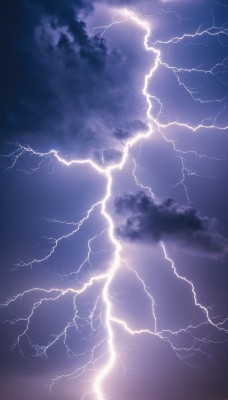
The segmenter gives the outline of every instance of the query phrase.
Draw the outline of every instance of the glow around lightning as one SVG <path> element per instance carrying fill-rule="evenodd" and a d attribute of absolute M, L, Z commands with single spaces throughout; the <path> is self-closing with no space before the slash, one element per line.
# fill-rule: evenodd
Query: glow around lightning
<path fill-rule="evenodd" d="M 48 238 L 50 246 L 49 250 L 45 256 L 28 261 L 21 262 L 16 266 L 27 268 L 36 267 L 51 258 L 60 243 L 77 234 L 82 226 L 87 222 L 95 211 L 99 210 L 105 222 L 105 229 L 88 240 L 88 254 L 78 269 L 67 277 L 70 282 L 71 275 L 75 275 L 77 279 L 77 284 L 64 290 L 59 288 L 46 289 L 37 287 L 27 290 L 7 300 L 2 306 L 9 307 L 20 300 L 36 294 L 40 298 L 33 305 L 31 311 L 27 316 L 9 321 L 12 325 L 22 323 L 24 327 L 12 347 L 18 346 L 23 353 L 22 340 L 27 339 L 37 356 L 48 356 L 49 349 L 62 339 L 68 356 L 76 356 L 68 343 L 68 335 L 72 327 L 78 329 L 81 323 L 87 323 L 92 331 L 97 330 L 97 343 L 84 355 L 87 361 L 70 373 L 57 376 L 50 382 L 50 392 L 61 379 L 82 379 L 87 372 L 92 370 L 94 374 L 89 391 L 82 396 L 83 399 L 90 395 L 97 400 L 106 400 L 103 385 L 106 379 L 110 375 L 117 360 L 117 350 L 115 340 L 115 327 L 119 327 L 131 336 L 146 335 L 155 336 L 168 343 L 179 358 L 187 363 L 190 357 L 196 352 L 204 352 L 205 345 L 211 343 L 209 339 L 197 335 L 197 329 L 206 325 L 226 336 L 228 332 L 226 328 L 227 319 L 219 320 L 211 315 L 211 309 L 200 303 L 193 283 L 185 277 L 179 274 L 173 261 L 168 254 L 164 243 L 160 244 L 163 257 L 175 276 L 192 294 L 192 302 L 202 315 L 202 322 L 195 325 L 191 324 L 176 331 L 165 329 L 160 329 L 156 309 L 156 301 L 139 272 L 127 263 L 122 257 L 122 245 L 115 235 L 115 222 L 109 212 L 107 206 L 112 196 L 113 172 L 123 169 L 130 156 L 130 149 L 142 140 L 149 140 L 155 129 L 159 131 L 165 141 L 172 145 L 173 149 L 181 161 L 181 179 L 179 184 L 183 185 L 188 203 L 190 202 L 185 180 L 186 175 L 194 173 L 185 167 L 185 155 L 190 152 L 200 158 L 208 156 L 191 151 L 183 151 L 177 148 L 175 142 L 168 138 L 164 129 L 174 126 L 180 126 L 194 132 L 200 129 L 208 129 L 227 130 L 228 126 L 221 126 L 217 124 L 217 115 L 210 124 L 205 120 L 193 127 L 185 122 L 170 121 L 163 123 L 159 120 L 162 110 L 162 102 L 150 93 L 148 88 L 153 79 L 154 72 L 161 68 L 171 69 L 177 80 L 178 84 L 182 86 L 193 100 L 200 103 L 212 101 L 202 99 L 190 88 L 185 85 L 181 78 L 183 73 L 189 74 L 193 73 L 210 74 L 219 79 L 217 72 L 219 66 L 225 69 L 227 60 L 215 65 L 209 71 L 198 68 L 189 69 L 172 66 L 162 61 L 162 52 L 157 45 L 174 44 L 203 35 L 214 36 L 228 35 L 227 28 L 213 26 L 207 29 L 199 28 L 195 33 L 173 38 L 167 41 L 158 41 L 151 42 L 151 28 L 148 22 L 141 16 L 128 10 L 123 10 L 121 21 L 116 21 L 108 25 L 94 28 L 93 32 L 100 30 L 102 35 L 114 25 L 123 24 L 130 20 L 138 28 L 142 29 L 144 33 L 144 49 L 153 56 L 153 64 L 144 81 L 142 92 L 147 104 L 147 116 L 148 130 L 144 132 L 139 132 L 125 143 L 123 147 L 121 161 L 107 166 L 97 164 L 91 158 L 66 160 L 55 149 L 43 153 L 35 150 L 28 145 L 18 145 L 15 151 L 8 155 L 9 161 L 9 168 L 14 168 L 21 157 L 29 155 L 37 159 L 37 167 L 27 172 L 35 172 L 46 159 L 50 162 L 54 159 L 67 168 L 71 168 L 83 165 L 90 167 L 106 179 L 106 188 L 104 197 L 89 208 L 81 220 L 72 222 L 53 220 L 49 222 L 59 223 L 71 227 L 70 232 L 57 238 Z M 120 315 L 116 315 L 112 299 L 111 286 L 114 281 L 119 269 L 128 269 L 140 285 L 143 293 L 151 305 L 151 327 L 134 328 Z M 52 337 L 47 344 L 41 346 L 31 341 L 29 337 L 30 324 L 39 309 L 49 302 L 56 302 L 62 298 L 68 296 L 72 298 L 74 312 L 72 318 L 60 332 Z M 91 277 L 84 282 L 80 282 L 80 275 L 85 264 L 90 262 L 91 253 L 97 239 L 107 233 L 114 252 L 105 271 L 99 273 L 91 272 Z M 79 315 L 77 303 L 81 296 L 95 286 L 100 287 L 100 291 L 86 321 L 82 321 Z M 133 160 L 133 177 L 137 186 L 149 191 L 150 195 L 154 196 L 152 189 L 140 182 L 137 176 L 137 162 Z M 178 346 L 175 339 L 184 333 L 190 337 L 192 343 L 187 346 Z M 159 105 L 160 111 L 156 116 L 152 115 L 154 102 Z M 105 335 L 100 339 L 99 329 L 104 329 Z M 215 99 L 219 104 L 223 99 Z"/>

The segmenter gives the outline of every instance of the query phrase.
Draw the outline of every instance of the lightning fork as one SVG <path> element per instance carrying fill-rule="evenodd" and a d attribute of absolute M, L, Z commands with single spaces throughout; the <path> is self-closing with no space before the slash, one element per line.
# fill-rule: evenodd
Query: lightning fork
<path fill-rule="evenodd" d="M 101 30 L 100 36 L 103 37 L 107 30 L 111 28 L 115 25 L 118 25 L 126 22 L 128 20 L 126 19 L 122 20 L 120 20 L 114 21 L 108 25 L 98 26 L 93 28 L 91 32 L 93 34 L 96 32 L 94 31 L 99 31 Z"/>
<path fill-rule="evenodd" d="M 209 324 L 214 328 L 224 333 L 228 333 L 224 327 L 227 319 L 219 323 L 215 323 L 209 313 L 209 309 L 201 305 L 198 301 L 193 283 L 177 273 L 174 263 L 168 256 L 164 244 L 161 244 L 165 260 L 169 262 L 176 278 L 183 281 L 189 285 L 193 294 L 195 306 L 200 309 L 205 317 L 205 321 L 197 326 L 189 326 L 176 332 L 164 329 L 159 331 L 157 325 L 157 316 L 155 312 L 155 302 L 144 281 L 135 269 L 128 267 L 142 286 L 145 295 L 150 301 L 154 325 L 153 329 L 144 328 L 138 329 L 131 328 L 127 322 L 115 315 L 111 294 L 111 287 L 117 274 L 123 263 L 121 255 L 122 245 L 116 237 L 114 220 L 108 211 L 107 207 L 112 195 L 113 172 L 122 169 L 128 159 L 130 150 L 135 144 L 140 143 L 141 139 L 148 139 L 152 134 L 154 127 L 160 129 L 175 126 L 179 126 L 195 131 L 199 129 L 211 129 L 226 130 L 227 127 L 216 126 L 216 116 L 211 124 L 206 124 L 205 120 L 195 127 L 183 122 L 170 121 L 162 124 L 159 120 L 162 110 L 162 104 L 159 99 L 149 93 L 149 84 L 155 72 L 162 65 L 176 73 L 182 73 L 175 67 L 163 63 L 160 50 L 154 47 L 158 44 L 176 43 L 184 40 L 188 37 L 228 35 L 227 28 L 218 28 L 214 26 L 205 30 L 199 29 L 192 35 L 186 34 L 179 38 L 174 38 L 168 42 L 157 41 L 150 44 L 151 29 L 149 23 L 137 14 L 129 10 L 124 10 L 125 19 L 99 28 L 103 30 L 103 34 L 114 25 L 130 20 L 138 26 L 145 32 L 144 41 L 144 49 L 153 55 L 154 61 L 149 73 L 145 75 L 144 85 L 142 90 L 147 106 L 147 113 L 148 131 L 138 133 L 124 144 L 121 161 L 106 167 L 99 165 L 91 159 L 82 159 L 65 160 L 57 151 L 52 149 L 48 152 L 39 152 L 28 146 L 18 144 L 17 149 L 8 156 L 11 162 L 8 168 L 14 168 L 21 157 L 28 155 L 38 159 L 38 167 L 43 159 L 55 159 L 64 166 L 69 167 L 80 165 L 88 166 L 106 178 L 106 189 L 104 197 L 90 207 L 85 216 L 78 223 L 72 223 L 73 229 L 70 233 L 57 238 L 49 238 L 52 245 L 50 250 L 45 257 L 28 262 L 18 264 L 26 267 L 46 261 L 52 256 L 60 242 L 73 236 L 90 217 L 95 208 L 100 208 L 100 212 L 106 222 L 109 240 L 114 249 L 113 258 L 104 273 L 93 272 L 92 276 L 84 283 L 80 284 L 79 288 L 69 288 L 65 289 L 53 288 L 49 289 L 33 288 L 10 298 L 1 306 L 10 308 L 18 300 L 30 295 L 39 294 L 41 299 L 34 302 L 31 313 L 26 317 L 13 320 L 12 323 L 23 322 L 25 327 L 22 333 L 18 336 L 15 345 L 19 345 L 23 337 L 27 338 L 39 356 L 46 355 L 49 349 L 62 339 L 68 355 L 74 354 L 67 342 L 67 335 L 70 328 L 80 329 L 80 318 L 78 314 L 77 299 L 97 284 L 103 284 L 96 299 L 87 321 L 93 329 L 95 317 L 98 313 L 99 325 L 105 328 L 105 338 L 97 342 L 93 347 L 85 364 L 69 374 L 60 375 L 53 379 L 50 385 L 50 391 L 56 382 L 64 378 L 68 379 L 80 377 L 91 368 L 97 372 L 90 393 L 95 394 L 96 400 L 106 400 L 102 388 L 103 383 L 112 370 L 117 358 L 113 325 L 118 325 L 131 335 L 149 334 L 155 336 L 167 342 L 181 359 L 185 359 L 195 351 L 201 351 L 201 345 L 205 343 L 207 339 L 201 339 L 193 335 L 192 331 L 205 324 Z M 28 336 L 31 320 L 43 304 L 56 301 L 68 295 L 73 297 L 73 318 L 69 321 L 61 332 L 57 334 L 44 346 L 38 346 L 31 341 Z M 193 344 L 187 347 L 175 346 L 170 338 L 184 332 L 189 334 L 193 340 Z M 154 101 L 160 105 L 160 111 L 155 118 L 152 111 Z M 89 261 L 92 237 L 88 242 L 88 254 L 85 260 Z M 133 173 L 136 184 L 146 189 L 135 176 L 136 164 Z M 103 364 L 98 371 L 95 367 L 97 360 Z M 99 350 L 105 345 L 106 350 Z M 83 400 L 89 393 L 84 393 Z M 175 151 L 182 152 L 174 147 Z M 97 350 L 100 354 L 96 357 Z M 212 68 L 210 73 L 215 72 Z"/>
<path fill-rule="evenodd" d="M 184 33 L 183 35 L 174 37 L 165 41 L 161 40 L 157 40 L 151 43 L 154 45 L 160 44 L 164 45 L 171 44 L 176 44 L 188 39 L 193 39 L 197 37 L 207 36 L 218 37 L 222 35 L 227 36 L 228 36 L 228 30 L 225 26 L 219 27 L 221 26 L 215 26 L 214 23 L 211 27 L 203 29 L 202 25 L 193 33 Z"/>

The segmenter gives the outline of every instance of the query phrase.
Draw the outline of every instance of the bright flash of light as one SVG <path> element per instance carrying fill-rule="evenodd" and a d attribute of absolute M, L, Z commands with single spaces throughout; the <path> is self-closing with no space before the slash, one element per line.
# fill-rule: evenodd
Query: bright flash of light
<path fill-rule="evenodd" d="M 97 27 L 93 30 L 101 29 L 103 34 L 114 25 L 131 21 L 145 32 L 144 39 L 144 49 L 153 55 L 153 64 L 149 72 L 145 76 L 142 92 L 147 104 L 147 117 L 148 129 L 145 133 L 139 132 L 124 144 L 121 161 L 107 166 L 99 165 L 91 159 L 78 159 L 66 160 L 55 149 L 48 152 L 39 152 L 28 146 L 18 144 L 16 150 L 7 156 L 10 161 L 9 168 L 13 168 L 22 156 L 29 155 L 37 159 L 37 167 L 31 171 L 36 171 L 44 161 L 54 159 L 66 167 L 81 165 L 88 166 L 106 178 L 106 189 L 104 197 L 89 208 L 83 218 L 77 222 L 70 222 L 55 220 L 51 222 L 72 226 L 71 232 L 56 238 L 49 237 L 50 248 L 45 256 L 26 262 L 20 262 L 17 267 L 31 267 L 49 260 L 60 243 L 74 236 L 89 219 L 94 210 L 99 209 L 101 215 L 106 222 L 109 240 L 114 249 L 114 253 L 107 270 L 101 273 L 94 273 L 86 282 L 78 284 L 78 288 L 70 287 L 64 290 L 57 288 L 45 289 L 37 287 L 25 291 L 7 300 L 2 306 L 9 307 L 21 299 L 35 293 L 41 298 L 33 303 L 32 311 L 25 317 L 9 321 L 12 325 L 22 322 L 26 326 L 15 341 L 14 346 L 19 346 L 22 352 L 21 341 L 26 338 L 34 349 L 37 356 L 46 356 L 50 348 L 61 339 L 64 343 L 68 356 L 73 353 L 68 343 L 68 334 L 71 329 L 80 326 L 77 304 L 78 298 L 92 287 L 101 284 L 101 290 L 94 304 L 87 321 L 93 331 L 95 328 L 95 321 L 98 317 L 99 325 L 105 327 L 105 337 L 97 342 L 88 354 L 87 362 L 69 374 L 60 375 L 53 379 L 50 385 L 50 391 L 56 383 L 62 379 L 73 379 L 81 377 L 89 370 L 93 370 L 95 374 L 90 392 L 84 394 L 82 398 L 92 394 L 98 400 L 105 400 L 105 395 L 102 388 L 104 382 L 116 363 L 117 355 L 114 326 L 118 326 L 132 336 L 146 334 L 155 336 L 168 343 L 179 358 L 185 361 L 197 351 L 203 352 L 204 345 L 210 343 L 209 339 L 197 336 L 197 329 L 206 325 L 226 335 L 228 331 L 225 327 L 228 319 L 217 322 L 217 318 L 210 316 L 210 310 L 199 302 L 194 285 L 191 281 L 178 273 L 173 260 L 169 257 L 164 243 L 160 244 L 165 261 L 169 264 L 176 278 L 188 286 L 192 293 L 194 305 L 202 313 L 203 321 L 196 325 L 190 325 L 177 331 L 166 329 L 159 329 L 159 324 L 156 312 L 156 303 L 141 275 L 124 260 L 121 255 L 122 245 L 115 235 L 115 223 L 107 208 L 108 203 L 112 196 L 113 172 L 123 169 L 129 157 L 130 149 L 137 143 L 150 137 L 154 129 L 158 129 L 166 141 L 172 145 L 174 150 L 180 158 L 182 167 L 182 178 L 180 183 L 184 186 L 188 202 L 190 201 L 185 183 L 185 175 L 193 173 L 184 165 L 184 155 L 190 152 L 200 158 L 208 156 L 191 151 L 183 151 L 177 148 L 175 142 L 165 136 L 163 130 L 171 126 L 178 126 L 186 128 L 194 132 L 199 129 L 211 129 L 226 130 L 228 127 L 217 125 L 217 118 L 210 124 L 205 120 L 195 126 L 190 125 L 184 122 L 170 121 L 166 123 L 159 122 L 159 118 L 162 111 L 162 102 L 156 97 L 151 95 L 148 88 L 155 72 L 161 67 L 171 70 L 177 79 L 194 101 L 203 102 L 209 102 L 200 98 L 181 81 L 181 73 L 197 73 L 210 74 L 218 78 L 217 72 L 218 67 L 226 68 L 227 58 L 207 71 L 201 68 L 189 69 L 177 68 L 162 61 L 162 51 L 155 46 L 182 42 L 189 37 L 193 38 L 205 35 L 213 36 L 228 35 L 228 29 L 214 26 L 205 30 L 199 29 L 195 33 L 173 38 L 165 42 L 160 41 L 150 42 L 151 32 L 150 24 L 140 15 L 128 10 L 124 10 L 124 19 L 101 27 Z M 111 293 L 111 286 L 118 272 L 124 265 L 134 276 L 141 286 L 144 294 L 151 304 L 152 328 L 145 328 L 135 329 L 129 325 L 128 321 L 115 314 Z M 74 309 L 74 315 L 61 332 L 53 336 L 46 346 L 40 346 L 32 342 L 29 337 L 30 324 L 36 312 L 45 304 L 49 302 L 55 302 L 62 298 L 71 295 Z M 85 263 L 90 261 L 91 245 L 104 231 L 88 240 L 88 254 L 76 273 L 77 278 Z M 191 339 L 191 344 L 187 346 L 177 346 L 174 339 L 185 332 Z M 134 160 L 133 176 L 137 186 L 149 191 L 151 196 L 154 196 L 151 189 L 140 182 L 136 174 L 136 161 Z M 153 116 L 153 102 L 159 104 L 160 110 L 157 116 Z M 96 366 L 98 362 L 103 364 L 98 371 Z M 223 99 L 216 99 L 217 103 Z"/>

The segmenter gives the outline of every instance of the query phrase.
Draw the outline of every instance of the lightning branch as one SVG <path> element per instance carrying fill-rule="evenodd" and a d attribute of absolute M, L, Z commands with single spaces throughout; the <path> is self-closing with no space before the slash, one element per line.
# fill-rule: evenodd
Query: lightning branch
<path fill-rule="evenodd" d="M 165 132 L 167 128 L 174 126 L 182 127 L 193 132 L 202 129 L 228 130 L 228 126 L 222 126 L 217 123 L 218 115 L 193 126 L 185 122 L 169 121 L 165 123 L 160 120 L 163 105 L 159 98 L 152 95 L 149 91 L 149 85 L 152 81 L 155 71 L 164 68 L 172 72 L 178 83 L 195 102 L 203 103 L 212 102 L 221 103 L 224 99 L 202 99 L 197 92 L 186 85 L 183 79 L 183 74 L 203 74 L 210 75 L 221 81 L 221 68 L 224 72 L 227 68 L 227 58 L 207 70 L 201 67 L 188 69 L 169 65 L 162 60 L 162 51 L 159 46 L 173 45 L 191 39 L 204 36 L 215 37 L 228 36 L 228 31 L 226 27 L 218 27 L 214 25 L 206 29 L 201 26 L 196 32 L 172 38 L 166 41 L 151 41 L 151 26 L 140 14 L 127 10 L 121 10 L 122 18 L 107 25 L 94 28 L 93 32 L 98 30 L 102 36 L 114 25 L 123 24 L 130 20 L 144 32 L 144 45 L 145 51 L 150 52 L 153 57 L 153 65 L 145 77 L 142 92 L 147 105 L 147 124 L 148 128 L 146 132 L 139 132 L 124 143 L 121 161 L 107 166 L 99 165 L 91 159 L 77 159 L 67 160 L 60 155 L 58 151 L 53 149 L 48 152 L 40 152 L 27 145 L 17 144 L 16 149 L 7 156 L 9 160 L 9 168 L 15 168 L 19 159 L 25 156 L 32 156 L 37 162 L 37 166 L 27 172 L 35 172 L 46 159 L 49 163 L 55 160 L 67 168 L 72 168 L 81 165 L 88 166 L 97 172 L 98 176 L 103 176 L 106 181 L 106 190 L 103 198 L 91 205 L 81 220 L 68 222 L 69 221 L 50 220 L 48 221 L 70 227 L 70 232 L 59 237 L 49 237 L 49 250 L 45 256 L 18 263 L 17 268 L 31 268 L 43 263 L 51 258 L 61 243 L 75 236 L 86 223 L 97 209 L 105 222 L 105 229 L 88 240 L 88 252 L 84 260 L 78 268 L 66 277 L 68 282 L 75 276 L 74 284 L 65 289 L 56 287 L 49 289 L 37 287 L 31 288 L 8 299 L 3 303 L 2 307 L 10 308 L 18 302 L 35 295 L 37 299 L 33 304 L 30 312 L 23 317 L 12 319 L 8 322 L 12 325 L 20 324 L 23 328 L 11 347 L 20 349 L 23 354 L 22 344 L 25 339 L 34 350 L 36 356 L 47 357 L 51 348 L 58 342 L 62 341 L 68 356 L 77 356 L 79 360 L 86 358 L 86 362 L 82 361 L 80 365 L 72 371 L 53 378 L 49 386 L 51 393 L 56 384 L 64 379 L 85 379 L 86 373 L 92 373 L 92 378 L 89 383 L 90 390 L 84 393 L 81 399 L 88 397 L 98 400 L 105 400 L 106 396 L 103 388 L 105 380 L 111 373 L 118 359 L 118 354 L 115 333 L 116 326 L 132 336 L 147 335 L 157 337 L 169 345 L 180 359 L 188 364 L 191 357 L 197 352 L 205 353 L 205 346 L 213 341 L 196 333 L 200 328 L 207 326 L 220 333 L 227 339 L 228 330 L 227 326 L 228 318 L 220 320 L 212 314 L 212 309 L 200 303 L 194 283 L 178 272 L 173 260 L 169 257 L 165 244 L 160 242 L 161 252 L 167 265 L 171 270 L 176 279 L 180 281 L 191 293 L 194 306 L 201 313 L 201 322 L 197 324 L 190 324 L 176 331 L 160 328 L 156 307 L 156 301 L 137 269 L 129 265 L 122 257 L 122 244 L 115 234 L 115 222 L 108 210 L 108 204 L 112 198 L 113 175 L 115 171 L 122 170 L 130 156 L 130 149 L 143 140 L 149 140 L 156 128 L 167 143 L 171 145 L 181 162 L 181 178 L 180 183 L 184 188 L 188 204 L 190 200 L 185 180 L 186 176 L 194 173 L 185 166 L 185 156 L 190 153 L 199 158 L 205 158 L 209 156 L 192 151 L 187 151 L 177 148 L 175 141 L 169 139 Z M 145 297 L 149 301 L 151 309 L 151 326 L 137 329 L 115 311 L 112 290 L 112 286 L 117 276 L 119 271 L 124 269 L 128 270 L 140 286 Z M 46 345 L 40 345 L 33 342 L 29 335 L 31 323 L 41 309 L 49 303 L 59 302 L 64 298 L 70 298 L 73 306 L 72 316 L 60 332 L 53 334 Z M 101 238 L 104 234 L 108 235 L 110 245 L 113 250 L 108 264 L 104 271 L 97 273 L 92 270 L 90 277 L 81 281 L 81 273 L 86 263 L 92 267 L 91 256 L 97 239 Z M 72 331 L 79 331 L 83 326 L 88 326 L 91 332 L 95 333 L 96 343 L 88 351 L 77 355 L 71 347 L 69 337 Z M 86 319 L 80 315 L 78 304 L 83 295 L 90 292 L 94 287 L 99 291 Z M 144 185 L 137 176 L 137 161 L 133 159 L 133 169 L 132 173 L 136 186 L 149 192 L 150 196 L 155 197 L 150 187 Z M 184 333 L 190 338 L 190 344 L 186 346 L 177 345 L 176 339 Z M 154 103 L 159 105 L 159 111 L 155 116 L 153 112 Z"/>

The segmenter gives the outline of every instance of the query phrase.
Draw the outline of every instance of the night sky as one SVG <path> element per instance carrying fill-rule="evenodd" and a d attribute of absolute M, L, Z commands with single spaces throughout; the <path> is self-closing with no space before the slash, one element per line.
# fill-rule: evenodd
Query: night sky
<path fill-rule="evenodd" d="M 5 400 L 140 400 L 228 400 L 228 215 L 227 211 L 228 197 L 228 1 L 223 0 L 9 0 L 0 4 L 0 178 L 1 182 L 0 199 L 0 399 Z M 121 248 L 119 266 L 108 288 L 108 299 L 112 306 L 111 326 L 116 357 L 114 364 L 102 383 L 102 397 L 98 398 L 93 385 L 110 358 L 109 335 L 107 328 L 107 305 L 104 298 L 105 279 L 96 282 L 81 294 L 75 294 L 93 277 L 109 274 L 115 263 L 116 242 Z M 107 190 L 107 171 L 111 171 L 112 182 L 110 195 L 105 202 L 105 211 L 113 223 L 113 239 L 110 235 L 110 224 L 102 208 Z M 132 331 L 147 331 L 140 334 L 129 334 L 120 321 L 125 321 Z M 65 165 L 73 160 L 90 160 L 86 163 Z M 127 146 L 139 135 L 143 136 L 132 146 Z M 145 36 L 150 26 L 150 33 L 145 49 Z M 127 151 L 127 156 L 120 168 L 110 169 L 121 164 Z M 146 87 L 145 78 L 151 72 Z"/>

